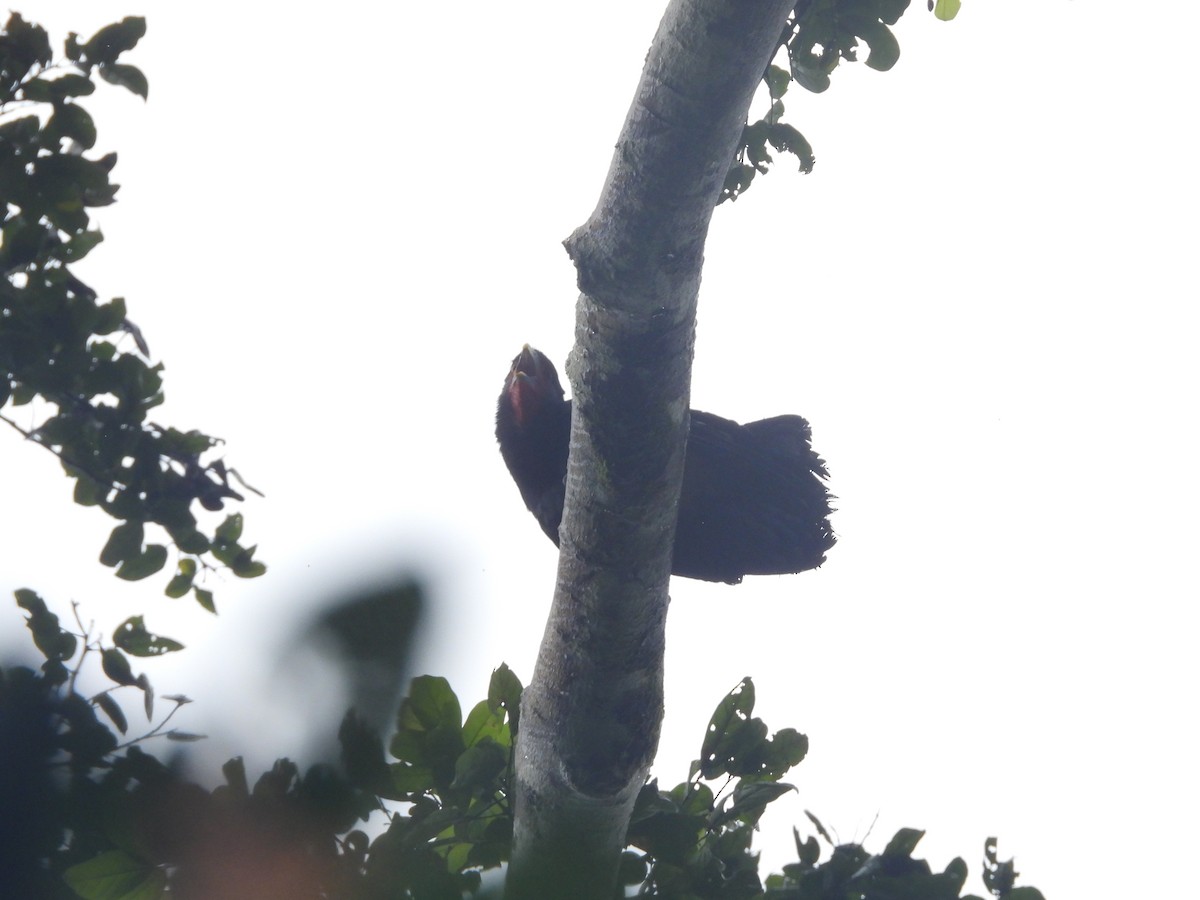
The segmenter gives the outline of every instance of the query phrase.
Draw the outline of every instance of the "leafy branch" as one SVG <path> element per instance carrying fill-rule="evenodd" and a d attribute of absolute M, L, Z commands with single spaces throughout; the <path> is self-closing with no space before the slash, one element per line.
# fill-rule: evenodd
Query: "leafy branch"
<path fill-rule="evenodd" d="M 258 494 L 211 452 L 221 441 L 195 430 L 182 431 L 146 420 L 149 411 L 163 402 L 161 364 L 150 364 L 147 341 L 128 317 L 123 297 L 99 304 L 97 293 L 69 270 L 104 239 L 92 226 L 88 210 L 113 203 L 119 186 L 109 180 L 117 154 L 88 158 L 97 138 L 96 125 L 79 100 L 95 91 L 95 76 L 146 98 L 149 87 L 141 70 L 120 60 L 145 34 L 145 20 L 134 16 L 103 28 L 85 42 L 69 34 L 61 60 L 54 60 L 46 31 L 13 13 L 0 33 L 0 267 L 5 277 L 0 282 L 0 408 L 25 406 L 37 400 L 53 409 L 28 428 L 0 415 L 11 428 L 56 455 L 68 475 L 75 479 L 74 500 L 82 506 L 97 506 L 119 521 L 100 558 L 126 580 L 145 579 L 167 563 L 166 546 L 142 541 L 145 524 L 159 525 L 181 556 L 165 593 L 176 598 L 191 591 L 203 607 L 215 612 L 212 592 L 193 583 L 198 571 L 224 567 L 239 577 L 255 577 L 266 570 L 251 548 L 240 545 L 241 517 L 230 516 L 213 532 L 201 527 L 192 506 L 215 512 L 245 497 L 230 482 Z M 123 352 L 111 336 L 131 335 L 137 352 Z"/>

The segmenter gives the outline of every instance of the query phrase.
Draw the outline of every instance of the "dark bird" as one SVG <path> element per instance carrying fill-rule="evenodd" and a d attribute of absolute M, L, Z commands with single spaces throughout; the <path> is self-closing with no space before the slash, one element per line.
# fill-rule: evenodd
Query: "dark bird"
<path fill-rule="evenodd" d="M 810 425 L 800 416 L 786 415 L 743 424 L 692 409 L 673 556 L 673 575 L 736 584 L 746 575 L 794 573 L 819 566 L 836 540 L 828 520 L 831 511 L 825 463 L 812 449 Z M 514 360 L 498 402 L 496 432 L 502 455 L 527 507 L 556 546 L 563 512 L 572 402 L 566 399 L 554 366 L 545 355 L 527 345 Z"/>

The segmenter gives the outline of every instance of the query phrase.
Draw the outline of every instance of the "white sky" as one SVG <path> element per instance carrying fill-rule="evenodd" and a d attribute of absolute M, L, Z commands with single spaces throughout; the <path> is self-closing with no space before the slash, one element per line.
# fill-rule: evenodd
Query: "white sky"
<path fill-rule="evenodd" d="M 1189 56 L 1166 38 L 1200 26 L 1194 5 L 1159 8 L 1151 24 L 1117 0 L 969 0 L 956 22 L 939 24 L 917 1 L 898 28 L 903 57 L 889 74 L 845 65 L 825 95 L 789 94 L 789 118 L 814 144 L 818 167 L 805 178 L 783 166 L 715 216 L 701 298 L 692 405 L 743 420 L 792 411 L 807 416 L 832 471 L 840 542 L 820 572 L 722 586 L 675 580 L 668 640 L 667 711 L 657 773 L 668 784 L 683 779 L 712 708 L 743 674 L 754 675 L 767 725 L 805 730 L 813 749 L 793 776 L 801 795 L 763 822 L 767 866 L 781 866 L 807 807 L 845 840 L 865 837 L 876 850 L 901 825 L 929 830 L 919 850 L 937 866 L 963 854 L 977 892 L 982 841 L 991 834 L 1046 897 L 1171 896 L 1197 841 L 1194 748 L 1198 430 L 1195 421 L 1196 78 Z M 455 7 L 365 3 L 267 5 L 31 0 L 18 9 L 62 36 L 142 12 L 150 33 L 130 58 L 150 76 L 149 104 L 110 88 L 90 100 L 104 148 L 119 150 L 120 203 L 97 216 L 108 239 L 81 273 L 103 296 L 122 295 L 167 372 L 165 421 L 226 437 L 229 461 L 269 497 L 245 504 L 249 536 L 272 571 L 257 582 L 216 584 L 220 618 L 160 596 L 163 577 L 131 588 L 94 562 L 112 521 L 70 504 L 70 485 L 46 452 L 0 437 L 5 486 L 0 591 L 32 585 L 62 612 L 73 598 L 109 629 L 131 611 L 190 648 L 146 667 L 158 690 L 195 697 L 179 725 L 202 732 L 251 727 L 212 752 L 245 752 L 252 767 L 294 750 L 309 712 L 309 687 L 281 689 L 260 657 L 340 582 L 419 565 L 437 577 L 435 634 L 417 669 L 448 675 L 466 705 L 483 696 L 491 668 L 505 660 L 528 681 L 552 589 L 556 557 L 510 483 L 492 439 L 493 406 L 510 358 L 528 340 L 561 364 L 573 338 L 574 273 L 559 242 L 591 212 L 661 8 L 642 2 Z M 15 609 L 0 634 L 6 647 L 22 644 Z"/>

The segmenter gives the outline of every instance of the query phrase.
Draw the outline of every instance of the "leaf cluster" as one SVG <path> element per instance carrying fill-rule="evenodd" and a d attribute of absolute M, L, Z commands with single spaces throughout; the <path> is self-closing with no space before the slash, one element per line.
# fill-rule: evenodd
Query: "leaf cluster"
<path fill-rule="evenodd" d="M 135 581 L 160 571 L 169 561 L 166 544 L 143 542 L 144 525 L 158 524 L 181 555 L 166 593 L 178 597 L 192 590 L 200 604 L 213 609 L 212 593 L 192 583 L 199 569 L 224 566 L 240 577 L 254 577 L 266 570 L 250 548 L 239 545 L 240 515 L 210 534 L 200 528 L 193 504 L 213 512 L 244 496 L 229 482 L 238 473 L 206 455 L 221 442 L 193 429 L 185 432 L 149 421 L 148 413 L 163 402 L 162 364 L 152 364 L 141 332 L 128 318 L 122 297 L 99 303 L 97 293 L 70 270 L 104 239 L 92 225 L 88 210 L 113 203 L 119 186 L 110 180 L 117 154 L 89 155 L 97 140 L 96 124 L 79 100 L 95 91 L 95 76 L 147 97 L 147 80 L 139 69 L 120 60 L 145 35 L 145 20 L 134 16 L 105 27 L 84 42 L 72 33 L 65 42 L 63 58 L 55 62 L 46 31 L 13 13 L 0 33 L 0 271 L 0 409 L 28 407 L 27 425 L 10 416 L 0 418 L 24 436 L 54 453 L 75 483 L 74 500 L 83 506 L 96 506 L 123 523 L 114 530 L 100 558 L 122 578 Z M 125 335 L 135 346 L 129 353 L 119 347 Z"/>
<path fill-rule="evenodd" d="M 761 78 L 769 94 L 770 108 L 762 118 L 745 126 L 718 202 L 738 199 L 758 174 L 766 174 L 774 160 L 772 152 L 794 155 L 802 172 L 811 173 L 816 161 L 811 145 L 799 130 L 783 121 L 785 107 L 782 99 L 793 82 L 813 93 L 821 93 L 830 87 L 830 76 L 842 61 L 855 62 L 863 46 L 867 51 L 865 65 L 879 71 L 888 71 L 899 60 L 900 47 L 891 29 L 907 9 L 911 0 L 799 0 L 789 15 L 772 59 L 784 64 L 770 63 Z M 930 0 L 930 9 L 941 19 L 954 18 L 959 4 Z"/>
<path fill-rule="evenodd" d="M 519 733 L 521 682 L 504 664 L 494 671 L 487 696 L 466 713 L 444 677 L 415 677 L 387 742 L 351 710 L 340 725 L 342 766 L 316 765 L 305 771 L 283 758 L 251 785 L 240 757 L 223 766 L 224 783 L 211 791 L 197 786 L 143 749 L 152 736 L 187 743 L 201 736 L 165 728 L 187 697 L 172 696 L 173 709 L 141 738 L 123 739 L 129 724 L 110 694 L 128 687 L 143 691 L 147 721 L 153 721 L 153 693 L 144 675 L 133 676 L 130 659 L 177 651 L 180 643 L 151 633 L 140 616 L 121 623 L 108 643 L 65 627 L 33 591 L 17 592 L 36 646 L 46 659 L 39 671 L 11 667 L 0 680 L 0 799 L 21 833 L 0 846 L 22 864 L 0 867 L 0 895 L 122 900 L 182 897 L 454 900 L 481 891 L 482 872 L 502 866 L 511 858 L 513 749 Z M 958 900 L 967 867 L 958 859 L 939 874 L 911 854 L 923 832 L 903 829 L 875 856 L 856 843 L 835 845 L 817 818 L 809 818 L 832 850 L 824 860 L 817 838 L 796 839 L 797 861 L 762 881 L 752 839 L 768 804 L 795 789 L 781 779 L 807 755 L 808 738 L 791 728 L 773 732 L 754 714 L 754 683 L 747 677 L 717 705 L 686 781 L 667 791 L 651 780 L 637 798 L 620 867 L 621 891 L 635 887 L 639 896 L 698 900 L 766 897 L 809 900 Z M 1034 888 L 1015 888 L 1012 863 L 997 860 L 994 839 L 986 846 L 985 883 L 996 898 L 1042 900 Z M 87 698 L 76 692 L 77 676 L 88 654 L 95 653 L 113 687 Z"/>

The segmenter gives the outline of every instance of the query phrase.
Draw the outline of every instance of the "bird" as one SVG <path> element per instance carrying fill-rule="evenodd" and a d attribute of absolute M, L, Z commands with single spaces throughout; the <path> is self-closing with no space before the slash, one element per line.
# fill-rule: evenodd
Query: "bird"
<path fill-rule="evenodd" d="M 713 582 L 740 583 L 745 575 L 793 574 L 820 566 L 837 539 L 829 523 L 832 496 L 827 487 L 828 472 L 825 461 L 812 450 L 810 424 L 799 415 L 783 415 L 743 424 L 703 411 L 691 410 L 672 564 L 673 575 Z M 527 508 L 557 547 L 563 509 L 572 410 L 551 360 L 527 344 L 512 362 L 497 404 L 496 434 L 502 456 Z"/>

